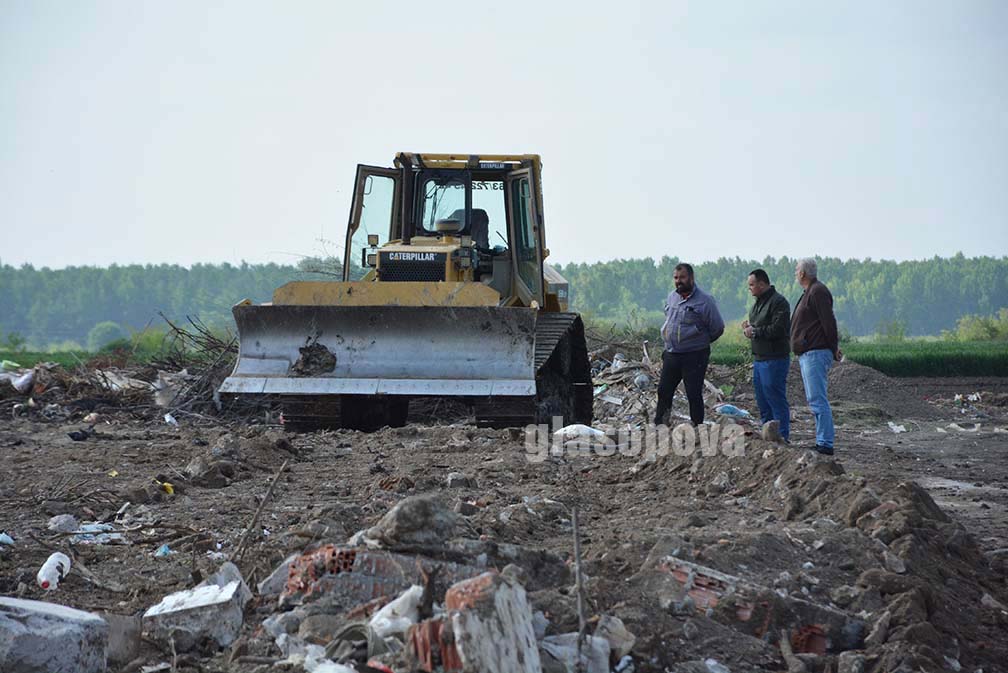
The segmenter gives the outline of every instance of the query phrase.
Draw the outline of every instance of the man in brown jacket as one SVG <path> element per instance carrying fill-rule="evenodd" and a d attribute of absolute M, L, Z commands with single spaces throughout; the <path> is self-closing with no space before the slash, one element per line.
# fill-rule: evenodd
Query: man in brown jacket
<path fill-rule="evenodd" d="M 806 258 L 797 263 L 795 277 L 804 290 L 795 307 L 791 320 L 790 338 L 792 351 L 798 356 L 807 402 L 814 415 L 816 424 L 816 451 L 832 456 L 835 434 L 832 414 L 827 395 L 827 376 L 833 362 L 842 360 L 837 325 L 833 309 L 833 299 L 829 289 L 817 279 L 817 266 L 814 259 Z"/>

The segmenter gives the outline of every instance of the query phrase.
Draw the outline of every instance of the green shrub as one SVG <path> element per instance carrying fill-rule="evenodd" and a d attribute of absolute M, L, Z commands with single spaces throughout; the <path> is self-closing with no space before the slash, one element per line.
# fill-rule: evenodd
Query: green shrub
<path fill-rule="evenodd" d="M 943 336 L 948 340 L 955 341 L 1008 341 L 1008 308 L 1001 308 L 996 316 L 988 316 L 966 315 L 959 319 L 954 330 L 943 332 Z"/>
<path fill-rule="evenodd" d="M 106 348 L 114 342 L 126 339 L 127 333 L 118 323 L 110 321 L 98 322 L 88 333 L 87 340 L 88 349 L 93 352 L 97 352 Z"/>

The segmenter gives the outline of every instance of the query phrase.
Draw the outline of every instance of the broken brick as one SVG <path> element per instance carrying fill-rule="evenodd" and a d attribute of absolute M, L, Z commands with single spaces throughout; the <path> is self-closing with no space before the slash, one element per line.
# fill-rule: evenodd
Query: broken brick
<path fill-rule="evenodd" d="M 394 597 L 414 584 L 423 583 L 417 557 L 381 551 L 366 550 L 329 544 L 302 555 L 291 562 L 287 584 L 280 600 L 282 605 L 294 605 L 314 600 L 324 595 L 348 609 L 384 597 Z M 442 577 L 450 583 L 478 575 L 483 569 L 458 563 L 439 562 Z"/>
<path fill-rule="evenodd" d="M 783 596 L 772 590 L 719 571 L 671 556 L 666 556 L 659 559 L 654 567 L 658 574 L 670 579 L 681 593 L 689 597 L 697 613 L 702 614 L 712 611 L 714 619 L 744 633 L 760 638 L 783 629 L 796 632 L 792 645 L 796 652 L 820 654 L 859 648 L 863 642 L 866 629 L 864 622 L 836 609 L 791 596 Z"/>
<path fill-rule="evenodd" d="M 420 669 L 428 673 L 432 673 L 439 668 L 447 673 L 462 670 L 463 665 L 455 646 L 450 624 L 442 617 L 437 617 L 411 626 L 407 635 L 407 641 Z"/>

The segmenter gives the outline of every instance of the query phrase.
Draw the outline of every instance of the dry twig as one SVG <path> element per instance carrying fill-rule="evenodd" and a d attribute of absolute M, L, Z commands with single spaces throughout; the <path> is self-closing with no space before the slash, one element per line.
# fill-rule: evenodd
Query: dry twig
<path fill-rule="evenodd" d="M 270 498 L 274 488 L 280 477 L 287 466 L 289 461 L 285 460 L 275 475 L 262 500 L 245 530 L 230 558 L 231 561 L 240 564 L 243 557 L 247 542 L 250 538 L 251 531 L 256 527 L 258 519 Z"/>

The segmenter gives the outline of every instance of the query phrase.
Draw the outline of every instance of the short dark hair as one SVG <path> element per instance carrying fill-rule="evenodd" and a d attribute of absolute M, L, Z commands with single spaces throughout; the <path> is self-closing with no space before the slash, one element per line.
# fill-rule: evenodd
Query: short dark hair
<path fill-rule="evenodd" d="M 754 276 L 756 280 L 764 283 L 768 285 L 770 284 L 770 281 L 767 272 L 761 268 L 751 271 L 749 275 Z"/>
<path fill-rule="evenodd" d="M 693 268 L 690 264 L 686 263 L 678 263 L 674 268 L 675 271 L 685 270 L 691 278 L 694 276 L 694 272 Z"/>

